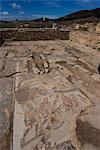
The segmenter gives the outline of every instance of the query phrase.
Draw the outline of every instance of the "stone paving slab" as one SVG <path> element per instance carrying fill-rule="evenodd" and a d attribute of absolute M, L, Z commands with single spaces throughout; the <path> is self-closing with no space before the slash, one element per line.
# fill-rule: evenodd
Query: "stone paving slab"
<path fill-rule="evenodd" d="M 13 80 L 9 78 L 4 78 L 0 79 L 0 150 L 4 149 L 8 149 L 6 148 L 9 147 L 10 143 L 10 128 L 11 124 L 10 124 L 12 116 L 13 107 L 12 106 L 14 102 L 13 101 Z"/>

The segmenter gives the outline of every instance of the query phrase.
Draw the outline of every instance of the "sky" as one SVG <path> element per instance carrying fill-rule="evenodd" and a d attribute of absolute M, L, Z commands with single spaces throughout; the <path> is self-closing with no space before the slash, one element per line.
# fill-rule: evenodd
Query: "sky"
<path fill-rule="evenodd" d="M 35 19 L 43 17 L 47 17 L 53 19 L 70 14 L 71 13 L 81 10 L 94 9 L 100 7 L 100 0 L 0 0 L 0 20 L 13 20 L 17 19 L 22 20 L 20 19 L 26 20 Z"/>

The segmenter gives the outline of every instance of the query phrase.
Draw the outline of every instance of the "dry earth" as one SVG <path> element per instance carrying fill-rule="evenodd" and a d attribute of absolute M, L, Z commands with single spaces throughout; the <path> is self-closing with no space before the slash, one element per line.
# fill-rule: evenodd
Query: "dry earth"
<path fill-rule="evenodd" d="M 100 150 L 100 75 L 98 72 L 98 66 L 100 63 L 100 52 L 97 52 L 91 48 L 76 44 L 69 41 L 64 41 L 59 40 L 55 41 L 37 41 L 15 42 L 8 42 L 4 43 L 2 47 L 0 47 L 0 150 L 70 150 Z"/>

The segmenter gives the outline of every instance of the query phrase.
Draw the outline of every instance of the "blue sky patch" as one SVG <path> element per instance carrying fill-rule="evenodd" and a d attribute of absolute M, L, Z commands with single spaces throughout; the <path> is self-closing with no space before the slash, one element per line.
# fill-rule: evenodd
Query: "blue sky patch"
<path fill-rule="evenodd" d="M 54 19 L 59 17 L 62 16 L 72 13 L 76 11 L 89 9 L 93 9 L 99 7 L 100 7 L 100 0 L 1 0 L 0 3 L 0 20 L 7 20 L 24 19 L 34 19 L 44 17 L 46 17 Z"/>

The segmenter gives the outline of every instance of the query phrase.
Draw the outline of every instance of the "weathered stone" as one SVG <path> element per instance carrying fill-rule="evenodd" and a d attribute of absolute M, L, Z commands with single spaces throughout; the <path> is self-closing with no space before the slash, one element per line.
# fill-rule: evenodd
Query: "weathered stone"
<path fill-rule="evenodd" d="M 10 131 L 11 125 L 12 109 L 13 107 L 12 92 L 12 80 L 10 79 L 0 79 L 0 150 L 10 150 L 10 133 L 11 135 Z"/>
<path fill-rule="evenodd" d="M 76 131 L 78 138 L 80 141 L 83 147 L 83 145 L 89 143 L 98 148 L 100 148 L 100 129 L 98 129 L 94 127 L 87 122 L 83 122 L 82 120 L 77 120 L 77 124 Z"/>
<path fill-rule="evenodd" d="M 29 88 L 23 88 L 25 89 L 20 89 L 15 93 L 16 97 L 17 100 L 19 104 L 23 104 L 27 102 L 30 98 L 30 92 Z"/>
<path fill-rule="evenodd" d="M 1 67 L 0 77 L 9 77 L 15 73 L 15 61 L 13 60 L 8 59 L 4 59 L 2 63 L 2 69 Z"/>
<path fill-rule="evenodd" d="M 0 150 L 10 150 L 10 137 L 9 136 L 5 134 L 6 135 L 0 136 Z"/>

